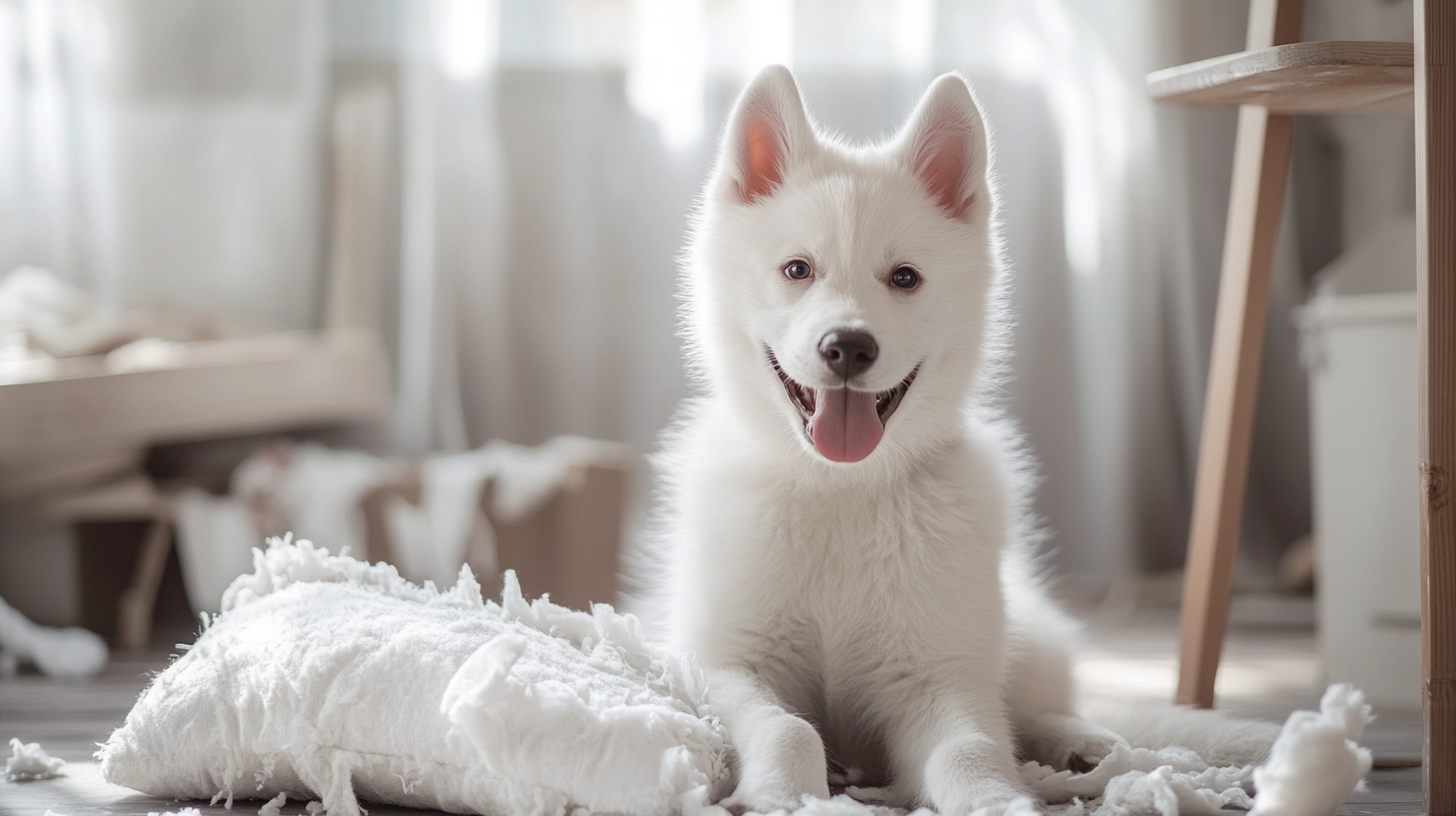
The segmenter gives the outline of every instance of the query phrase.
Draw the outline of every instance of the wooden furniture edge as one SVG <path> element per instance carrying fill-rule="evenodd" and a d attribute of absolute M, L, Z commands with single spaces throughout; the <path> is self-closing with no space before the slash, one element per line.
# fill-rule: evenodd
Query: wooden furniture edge
<path fill-rule="evenodd" d="M 1160 70 L 1147 75 L 1148 93 L 1159 103 L 1197 106 L 1230 107 L 1242 104 L 1263 104 L 1278 112 L 1322 112 L 1353 111 L 1383 113 L 1410 113 L 1412 102 L 1414 54 L 1412 43 L 1380 41 L 1326 41 L 1292 43 L 1230 54 Z"/>
<path fill-rule="evenodd" d="M 1415 6 L 1416 92 L 1416 168 L 1418 337 L 1420 360 L 1419 482 L 1420 510 L 1422 643 L 1422 691 L 1424 711 L 1424 792 L 1426 813 L 1436 816 L 1456 815 L 1456 505 L 1452 480 L 1456 470 L 1456 2 L 1417 2 Z"/>

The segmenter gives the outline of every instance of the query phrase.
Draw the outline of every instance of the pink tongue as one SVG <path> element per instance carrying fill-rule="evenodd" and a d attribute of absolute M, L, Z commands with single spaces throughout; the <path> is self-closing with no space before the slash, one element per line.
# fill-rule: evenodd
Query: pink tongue
<path fill-rule="evenodd" d="M 815 411 L 809 423 L 810 434 L 818 451 L 829 460 L 840 462 L 854 462 L 864 459 L 875 449 L 883 434 L 883 427 L 878 416 L 875 393 L 842 388 L 818 390 L 815 395 Z"/>

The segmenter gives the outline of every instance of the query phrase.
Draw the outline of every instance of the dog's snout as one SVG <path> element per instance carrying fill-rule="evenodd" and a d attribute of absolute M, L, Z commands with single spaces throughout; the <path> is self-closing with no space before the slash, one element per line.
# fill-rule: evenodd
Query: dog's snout
<path fill-rule="evenodd" d="M 833 372 L 847 380 L 861 373 L 871 367 L 878 355 L 878 346 L 874 336 L 867 332 L 856 330 L 836 330 L 826 333 L 821 339 L 818 347 L 821 357 Z"/>

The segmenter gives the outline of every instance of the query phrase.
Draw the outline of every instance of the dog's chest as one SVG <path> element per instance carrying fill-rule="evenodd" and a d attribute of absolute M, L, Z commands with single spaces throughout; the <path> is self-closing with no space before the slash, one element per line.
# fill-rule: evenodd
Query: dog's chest
<path fill-rule="evenodd" d="M 925 478 L 879 489 L 817 489 L 785 482 L 718 494 L 699 517 L 700 572 L 697 583 L 707 590 L 702 650 L 754 663 L 785 661 L 801 668 L 812 662 L 818 672 L 857 674 L 870 665 L 916 659 L 927 652 L 949 654 L 985 650 L 984 639 L 970 622 L 981 621 L 999 632 L 1000 606 L 999 558 L 1007 537 L 1005 511 L 994 490 L 980 490 L 963 480 Z"/>

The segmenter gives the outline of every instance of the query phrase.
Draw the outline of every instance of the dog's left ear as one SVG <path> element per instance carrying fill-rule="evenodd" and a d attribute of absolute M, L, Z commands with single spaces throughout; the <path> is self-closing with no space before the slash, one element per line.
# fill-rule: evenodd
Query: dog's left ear
<path fill-rule="evenodd" d="M 919 178 L 932 198 L 947 215 L 958 220 L 967 220 L 977 199 L 985 196 L 988 159 L 988 142 L 980 111 L 965 81 L 957 74 L 944 74 L 932 83 L 896 140 L 897 148 L 908 166 Z"/>

